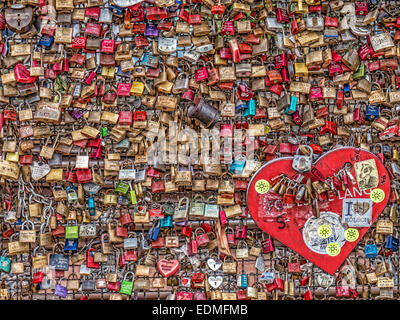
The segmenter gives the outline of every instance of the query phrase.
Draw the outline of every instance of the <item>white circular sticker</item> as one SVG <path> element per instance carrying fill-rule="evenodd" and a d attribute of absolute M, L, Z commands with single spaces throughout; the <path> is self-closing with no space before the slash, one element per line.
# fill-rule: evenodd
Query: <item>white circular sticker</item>
<path fill-rule="evenodd" d="M 319 254 L 327 254 L 327 245 L 330 243 L 338 243 L 340 248 L 344 245 L 346 240 L 344 236 L 344 229 L 340 221 L 340 217 L 336 213 L 330 212 L 321 212 L 319 218 L 311 217 L 308 219 L 303 229 L 303 238 L 305 243 L 309 249 Z M 331 234 L 325 238 L 321 237 L 319 233 L 320 227 L 328 224 L 331 230 Z"/>

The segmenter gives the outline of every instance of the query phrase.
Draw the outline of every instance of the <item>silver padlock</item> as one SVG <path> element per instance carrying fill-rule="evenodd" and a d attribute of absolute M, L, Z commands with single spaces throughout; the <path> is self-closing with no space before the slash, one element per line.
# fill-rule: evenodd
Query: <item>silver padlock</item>
<path fill-rule="evenodd" d="M 297 149 L 296 153 L 293 158 L 292 164 L 292 168 L 296 171 L 300 173 L 304 173 L 310 171 L 311 169 L 312 164 L 313 160 L 313 149 L 309 146 L 305 145 L 304 147 L 311 151 L 309 155 L 301 155 L 299 154 L 300 150 L 300 148 Z"/>
<path fill-rule="evenodd" d="M 391 163 L 391 168 L 393 173 L 396 178 L 400 178 L 400 166 L 394 162 Z"/>

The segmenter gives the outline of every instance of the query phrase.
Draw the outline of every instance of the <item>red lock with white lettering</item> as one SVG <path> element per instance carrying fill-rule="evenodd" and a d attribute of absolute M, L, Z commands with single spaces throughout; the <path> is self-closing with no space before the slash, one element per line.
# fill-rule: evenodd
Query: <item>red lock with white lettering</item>
<path fill-rule="evenodd" d="M 113 33 L 110 31 L 108 31 L 104 34 L 104 38 L 101 42 L 100 52 L 103 53 L 114 53 L 115 46 L 114 33 Z M 111 38 L 112 39 L 106 39 L 107 36 L 110 32 L 111 32 Z"/>
<path fill-rule="evenodd" d="M 200 64 L 204 65 L 200 68 L 195 70 L 195 78 L 196 82 L 201 82 L 199 81 L 206 80 L 208 78 L 208 74 L 206 66 L 204 61 L 202 60 L 200 60 Z"/>

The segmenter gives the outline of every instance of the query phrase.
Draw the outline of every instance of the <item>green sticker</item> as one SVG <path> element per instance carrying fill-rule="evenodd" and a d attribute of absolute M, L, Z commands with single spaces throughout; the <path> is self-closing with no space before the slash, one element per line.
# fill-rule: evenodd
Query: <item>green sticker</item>
<path fill-rule="evenodd" d="M 357 229 L 353 228 L 348 228 L 344 233 L 345 239 L 350 242 L 353 242 L 357 240 L 359 236 L 359 231 Z"/>
<path fill-rule="evenodd" d="M 335 256 L 339 255 L 339 254 L 341 250 L 340 244 L 336 242 L 331 242 L 333 243 L 329 243 L 326 248 L 326 251 L 329 256 Z"/>
<path fill-rule="evenodd" d="M 378 188 L 377 188 L 373 190 L 372 190 L 370 194 L 370 198 L 374 203 L 378 203 L 382 202 L 385 198 L 385 193 L 382 189 Z"/>
<path fill-rule="evenodd" d="M 328 224 L 324 224 L 318 227 L 318 235 L 322 238 L 327 238 L 331 236 L 332 234 L 332 229 L 330 225 Z"/>
<path fill-rule="evenodd" d="M 268 192 L 270 188 L 270 185 L 268 181 L 263 179 L 259 179 L 255 184 L 255 191 L 260 194 L 264 194 Z"/>

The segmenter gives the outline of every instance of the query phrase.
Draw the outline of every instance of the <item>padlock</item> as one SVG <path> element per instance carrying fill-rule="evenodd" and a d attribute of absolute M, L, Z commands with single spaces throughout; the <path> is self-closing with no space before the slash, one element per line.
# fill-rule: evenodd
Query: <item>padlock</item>
<path fill-rule="evenodd" d="M 301 148 L 297 149 L 296 153 L 293 158 L 292 164 L 292 168 L 296 171 L 300 173 L 304 173 L 310 171 L 311 169 L 312 164 L 313 160 L 313 149 L 310 147 L 305 145 L 304 148 L 308 150 L 310 154 L 306 155 L 300 155 L 300 149 Z"/>

